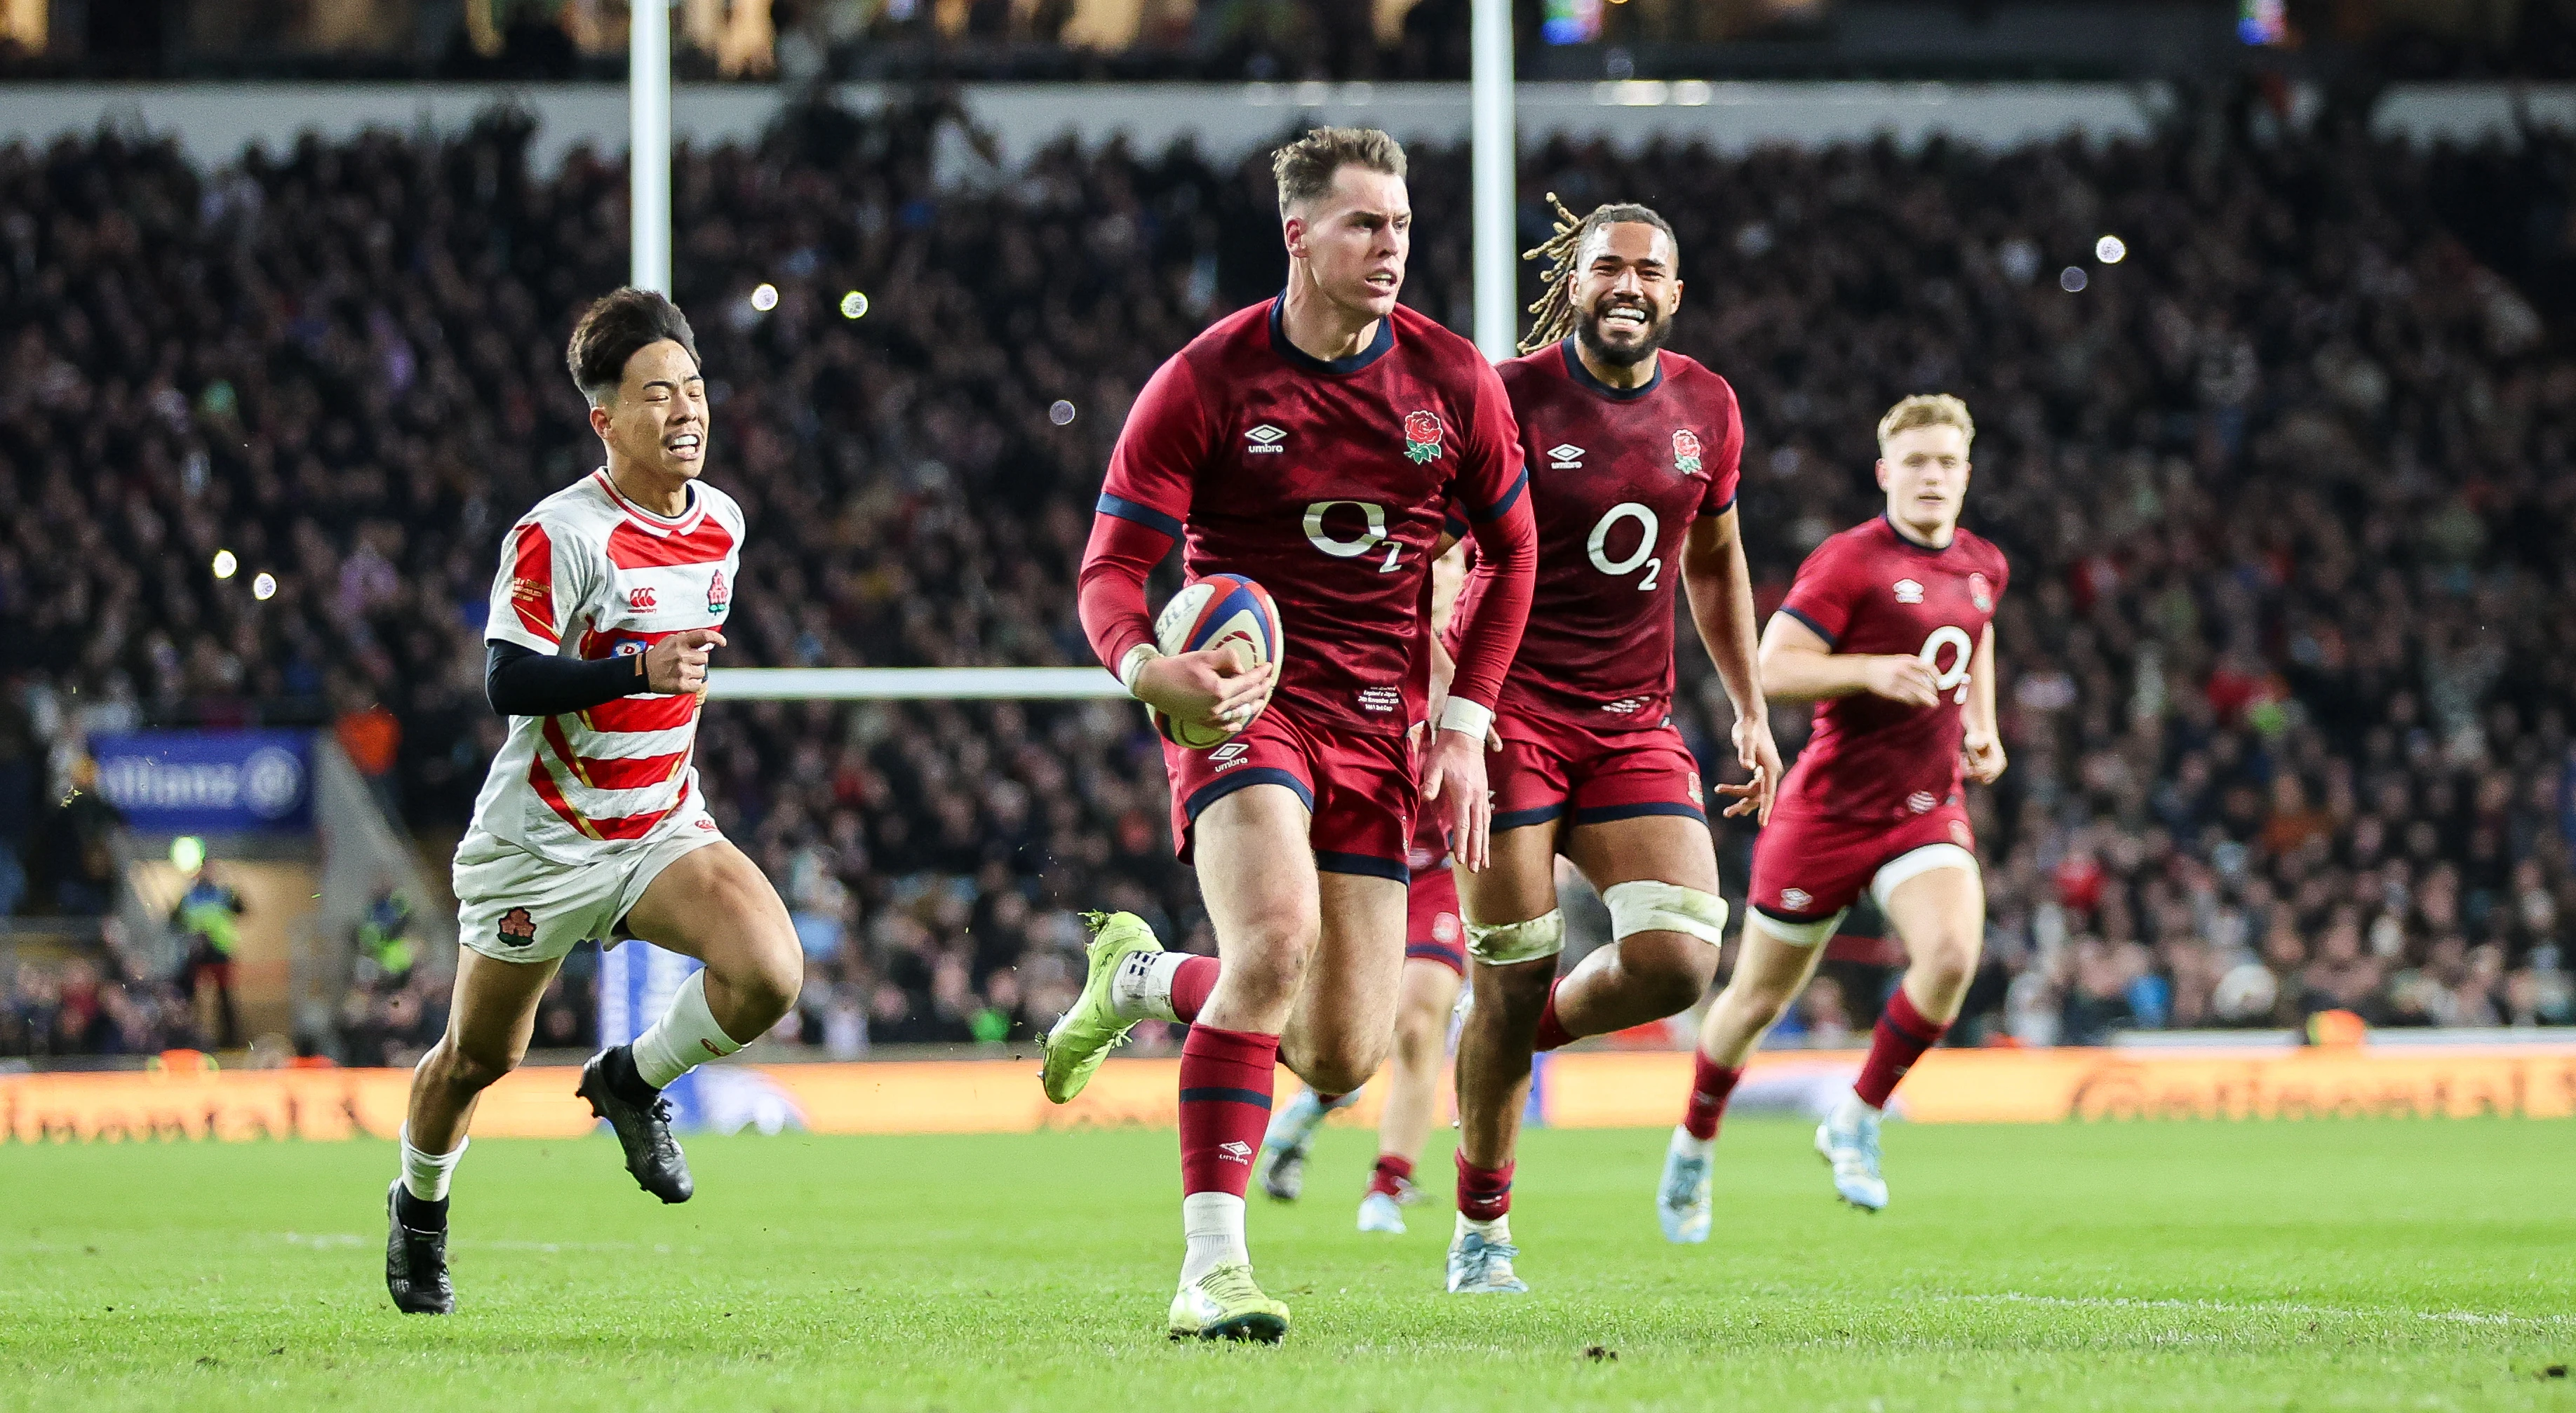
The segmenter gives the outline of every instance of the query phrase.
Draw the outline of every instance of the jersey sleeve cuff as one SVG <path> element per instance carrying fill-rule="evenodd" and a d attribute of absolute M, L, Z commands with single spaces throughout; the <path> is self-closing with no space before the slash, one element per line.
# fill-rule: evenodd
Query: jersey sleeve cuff
<path fill-rule="evenodd" d="M 1828 630 L 1812 616 L 1794 607 L 1784 604 L 1778 611 L 1807 627 L 1823 640 L 1829 650 L 1836 650 L 1838 643 L 1838 635 Z"/>
<path fill-rule="evenodd" d="M 1494 719 L 1493 709 L 1453 694 L 1445 703 L 1439 729 L 1462 732 L 1481 743 L 1488 735 Z"/>
<path fill-rule="evenodd" d="M 487 642 L 509 643 L 546 656 L 554 656 L 560 652 L 560 643 L 528 629 L 516 621 L 514 615 L 509 619 L 495 617 L 487 624 L 485 637 Z"/>

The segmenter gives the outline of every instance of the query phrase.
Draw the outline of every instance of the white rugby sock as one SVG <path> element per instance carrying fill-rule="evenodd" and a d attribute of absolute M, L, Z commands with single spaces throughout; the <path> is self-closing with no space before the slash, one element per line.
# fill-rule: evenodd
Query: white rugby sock
<path fill-rule="evenodd" d="M 1162 951 L 1141 951 L 1128 954 L 1113 977 L 1108 992 L 1111 1009 L 1122 1020 L 1154 1019 L 1178 1023 L 1180 1019 L 1173 1008 L 1173 989 L 1179 969 L 1193 954 Z"/>
<path fill-rule="evenodd" d="M 1186 1287 L 1220 1264 L 1249 1262 L 1245 1225 L 1245 1198 L 1221 1192 L 1203 1192 L 1186 1195 L 1181 1206 L 1187 1247 L 1180 1280 Z"/>
<path fill-rule="evenodd" d="M 1855 1127 L 1865 1122 L 1879 1119 L 1884 1111 L 1861 1100 L 1855 1092 L 1846 1091 L 1836 1105 L 1829 1118 L 1829 1122 L 1833 1127 L 1845 1129 Z"/>
<path fill-rule="evenodd" d="M 1476 1233 L 1488 1244 L 1510 1244 L 1511 1238 L 1507 1213 L 1489 1221 L 1480 1221 L 1467 1217 L 1463 1212 L 1456 1216 L 1456 1233 L 1461 1235 L 1471 1231 Z"/>
<path fill-rule="evenodd" d="M 706 1060 L 732 1055 L 746 1043 L 732 1039 L 713 1016 L 705 998 L 705 972 L 693 972 L 681 985 L 665 1015 L 632 1043 L 631 1052 L 638 1076 L 655 1090 L 666 1086 L 682 1074 Z"/>
<path fill-rule="evenodd" d="M 443 1154 L 425 1153 L 411 1145 L 406 1124 L 400 1134 L 400 1155 L 403 1185 L 414 1199 L 426 1202 L 442 1201 L 448 1197 L 452 1173 L 471 1140 L 461 1138 L 453 1151 Z"/>

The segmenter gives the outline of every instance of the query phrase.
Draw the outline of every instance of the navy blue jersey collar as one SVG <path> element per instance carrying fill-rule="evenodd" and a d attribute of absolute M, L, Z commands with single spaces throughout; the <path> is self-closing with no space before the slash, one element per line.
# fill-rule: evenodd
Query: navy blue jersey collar
<path fill-rule="evenodd" d="M 1954 525 L 1952 539 L 1949 545 L 1938 547 L 1926 545 L 1912 538 L 1895 525 L 1891 517 L 1883 510 L 1879 518 L 1887 527 L 1892 538 L 1902 547 L 1922 555 L 1935 557 L 1945 554 L 1958 544 L 1959 528 Z"/>
<path fill-rule="evenodd" d="M 1394 338 L 1392 313 L 1378 320 L 1377 333 L 1368 348 L 1350 357 L 1331 360 L 1318 359 L 1296 347 L 1284 332 L 1284 308 L 1286 295 L 1284 291 L 1272 301 L 1268 317 L 1269 336 L 1273 349 L 1295 368 L 1311 373 L 1345 375 L 1362 371 L 1393 348 Z"/>
<path fill-rule="evenodd" d="M 1617 402 L 1633 401 L 1646 397 L 1658 389 L 1665 378 L 1659 355 L 1656 360 L 1654 376 L 1644 386 L 1633 389 L 1614 388 L 1595 377 L 1583 363 L 1576 348 L 1576 336 L 1568 335 L 1559 345 L 1568 375 L 1578 385 L 1598 395 Z"/>

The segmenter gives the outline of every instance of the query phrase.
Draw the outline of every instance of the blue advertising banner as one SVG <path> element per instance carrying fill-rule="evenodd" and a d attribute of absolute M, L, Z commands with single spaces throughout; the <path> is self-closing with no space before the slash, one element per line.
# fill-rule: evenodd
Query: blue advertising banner
<path fill-rule="evenodd" d="M 100 794 L 123 813 L 131 827 L 149 833 L 299 832 L 311 827 L 311 732 L 266 730 L 213 732 L 161 731 L 92 738 Z"/>

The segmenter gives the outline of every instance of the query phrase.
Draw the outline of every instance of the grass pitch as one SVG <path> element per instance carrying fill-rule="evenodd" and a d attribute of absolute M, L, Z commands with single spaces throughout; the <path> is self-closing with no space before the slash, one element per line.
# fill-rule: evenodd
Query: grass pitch
<path fill-rule="evenodd" d="M 383 1143 L 0 1147 L 0 1408 L 743 1409 L 1680 1409 L 2576 1408 L 2576 1126 L 2535 1120 L 1890 1128 L 1891 1209 L 1874 1219 L 1837 1206 L 1801 1123 L 1730 1122 L 1720 1150 L 1717 1235 L 1699 1249 L 1664 1245 L 1649 1206 L 1662 1132 L 1534 1132 L 1523 1154 L 1514 1219 L 1531 1297 L 1460 1299 L 1440 1291 L 1448 1212 L 1417 1207 L 1407 1236 L 1359 1236 L 1350 1226 L 1371 1140 L 1328 1128 L 1299 1207 L 1254 1206 L 1257 1269 L 1296 1320 L 1284 1348 L 1171 1346 L 1160 1333 L 1179 1255 L 1174 1144 L 1168 1131 L 965 1138 L 702 1138 L 690 1143 L 699 1196 L 667 1210 L 633 1188 L 610 1140 L 478 1142 L 457 1174 L 452 1252 L 461 1313 L 442 1319 L 397 1316 L 381 1287 L 382 1195 L 395 1161 Z M 1440 1134 L 1423 1168 L 1445 1194 L 1449 1138 Z"/>

